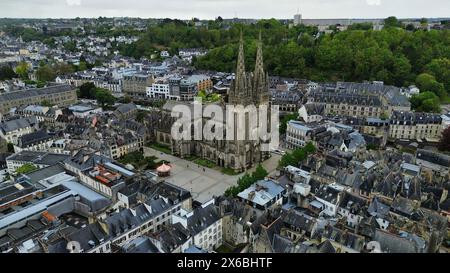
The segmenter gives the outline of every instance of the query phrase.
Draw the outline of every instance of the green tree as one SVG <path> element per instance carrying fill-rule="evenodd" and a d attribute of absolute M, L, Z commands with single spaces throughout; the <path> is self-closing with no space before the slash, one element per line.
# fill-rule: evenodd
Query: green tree
<path fill-rule="evenodd" d="M 281 168 L 291 165 L 293 166 L 297 166 L 299 162 L 300 162 L 306 159 L 308 155 L 312 154 L 316 152 L 316 148 L 313 144 L 309 142 L 305 147 L 297 149 L 296 149 L 291 153 L 287 153 L 283 155 L 278 164 L 278 167 Z"/>
<path fill-rule="evenodd" d="M 278 166 L 281 167 L 285 167 L 290 165 L 295 166 L 298 164 L 298 160 L 297 162 L 295 158 L 291 153 L 286 153 L 286 154 L 281 157 L 283 158 L 281 158 Z"/>
<path fill-rule="evenodd" d="M 95 99 L 96 87 L 94 83 L 92 82 L 89 82 L 82 84 L 79 89 L 79 97 L 82 98 L 91 99 Z"/>
<path fill-rule="evenodd" d="M 255 170 L 252 174 L 252 178 L 256 180 L 256 181 L 264 179 L 268 174 L 267 170 L 260 164 L 258 164 Z"/>
<path fill-rule="evenodd" d="M 54 70 L 57 76 L 69 74 L 74 72 L 74 70 L 73 66 L 63 62 L 59 62 L 53 66 L 53 70 Z"/>
<path fill-rule="evenodd" d="M 68 42 L 63 45 L 65 47 L 63 48 L 69 51 L 74 52 L 77 50 L 76 43 L 75 41 L 71 41 L 69 42 Z"/>
<path fill-rule="evenodd" d="M 416 29 L 414 25 L 410 23 L 411 24 L 407 24 L 405 28 L 406 30 L 410 31 L 414 31 Z"/>
<path fill-rule="evenodd" d="M 384 21 L 384 27 L 387 28 L 396 27 L 400 27 L 401 25 L 400 21 L 394 16 L 393 16 L 386 18 Z"/>
<path fill-rule="evenodd" d="M 312 154 L 316 152 L 316 148 L 312 142 L 309 142 L 305 145 L 304 150 L 305 150 L 307 154 Z"/>
<path fill-rule="evenodd" d="M 11 67 L 6 65 L 2 65 L 1 67 L 0 65 L 0 79 L 1 81 L 5 80 L 9 80 L 17 77 L 17 75 Z"/>
<path fill-rule="evenodd" d="M 140 122 L 141 123 L 142 123 L 147 115 L 147 112 L 145 111 L 139 110 L 136 115 L 136 121 Z"/>
<path fill-rule="evenodd" d="M 98 103 L 99 103 L 103 106 L 108 105 L 112 105 L 115 103 L 116 99 L 111 93 L 111 92 L 105 89 L 99 88 L 100 89 L 96 89 L 95 97 Z"/>
<path fill-rule="evenodd" d="M 289 121 L 298 119 L 298 114 L 296 113 L 294 114 L 289 114 L 283 117 L 281 121 L 280 120 L 279 131 L 280 135 L 281 135 L 285 134 L 287 129 L 287 125 Z"/>
<path fill-rule="evenodd" d="M 400 86 L 401 86 L 406 82 L 410 80 L 411 73 L 411 69 L 412 67 L 409 61 L 405 56 L 401 55 L 399 55 L 394 59 L 393 70 L 393 75 L 395 85 Z"/>
<path fill-rule="evenodd" d="M 21 79 L 28 79 L 28 73 L 30 69 L 30 65 L 26 62 L 20 62 L 16 67 L 15 72 L 19 75 Z"/>
<path fill-rule="evenodd" d="M 7 143 L 7 151 L 10 153 L 14 153 L 14 144 L 12 143 Z"/>
<path fill-rule="evenodd" d="M 79 71 L 86 71 L 88 69 L 87 64 L 85 61 L 80 61 L 78 68 Z"/>
<path fill-rule="evenodd" d="M 267 170 L 265 170 L 261 164 L 258 164 L 258 165 L 255 170 L 251 175 L 247 173 L 240 177 L 237 182 L 238 186 L 233 186 L 229 188 L 225 191 L 225 196 L 234 197 L 240 192 L 243 191 L 258 181 L 264 179 L 268 174 Z"/>
<path fill-rule="evenodd" d="M 422 26 L 426 26 L 428 23 L 428 19 L 424 18 L 423 17 L 420 21 L 420 22 Z"/>
<path fill-rule="evenodd" d="M 57 76 L 56 73 L 52 67 L 48 65 L 44 65 L 44 66 L 39 67 L 36 72 L 36 76 L 39 81 L 51 82 L 55 80 L 56 76 Z"/>
<path fill-rule="evenodd" d="M 440 98 L 435 94 L 432 92 L 421 92 L 421 93 L 417 95 L 413 95 L 411 99 L 410 100 L 412 109 L 419 112 L 431 112 L 438 113 L 441 111 L 440 104 Z"/>
<path fill-rule="evenodd" d="M 428 91 L 432 92 L 441 98 L 445 98 L 446 94 L 444 86 L 442 83 L 437 82 L 435 77 L 434 76 L 427 73 L 423 73 L 416 77 L 416 84 L 420 89 L 422 92 Z"/>
<path fill-rule="evenodd" d="M 439 150 L 444 151 L 450 151 L 450 127 L 447 127 L 442 133 L 442 135 L 438 146 Z"/>
<path fill-rule="evenodd" d="M 449 92 L 450 94 L 450 59 L 448 58 L 440 58 L 438 59 L 433 59 L 425 68 L 426 72 L 434 76 L 436 80 L 437 81 L 443 83 L 448 94 Z"/>

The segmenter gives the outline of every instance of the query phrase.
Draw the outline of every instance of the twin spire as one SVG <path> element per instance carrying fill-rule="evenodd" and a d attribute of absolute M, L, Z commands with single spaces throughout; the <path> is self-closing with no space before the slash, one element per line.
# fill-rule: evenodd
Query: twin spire
<path fill-rule="evenodd" d="M 243 33 L 241 30 L 240 37 L 239 48 L 237 66 L 236 73 L 236 77 L 239 73 L 241 75 L 245 74 L 245 63 L 244 46 Z M 255 74 L 261 72 L 264 74 L 263 60 L 262 45 L 262 34 L 260 30 L 259 35 L 259 39 L 257 45 L 257 50 L 255 68 Z"/>
<path fill-rule="evenodd" d="M 262 35 L 260 30 L 259 39 L 257 45 L 257 50 L 256 57 L 255 68 L 254 72 L 248 74 L 245 69 L 245 64 L 244 45 L 243 34 L 241 30 L 240 37 L 238 56 L 236 74 L 231 94 L 231 101 L 234 103 L 245 103 L 245 100 L 251 99 L 253 102 L 257 102 L 261 99 L 258 98 L 265 92 L 268 91 L 268 87 L 267 83 L 268 77 L 264 71 L 263 57 L 262 46 Z"/>

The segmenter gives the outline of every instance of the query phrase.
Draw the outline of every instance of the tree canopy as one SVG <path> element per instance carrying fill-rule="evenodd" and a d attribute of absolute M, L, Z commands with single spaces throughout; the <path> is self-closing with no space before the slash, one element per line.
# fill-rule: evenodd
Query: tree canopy
<path fill-rule="evenodd" d="M 9 66 L 7 65 L 3 65 L 1 66 L 0 67 L 0 79 L 1 81 L 5 80 L 9 80 L 17 77 L 17 75 L 13 69 Z"/>
<path fill-rule="evenodd" d="M 439 150 L 444 151 L 450 151 L 450 127 L 447 127 L 442 133 L 442 135 L 438 146 Z"/>
<path fill-rule="evenodd" d="M 229 188 L 225 191 L 225 196 L 234 197 L 240 192 L 243 191 L 258 181 L 264 179 L 268 174 L 268 173 L 261 164 L 258 164 L 254 172 L 251 174 L 246 173 L 245 175 L 238 179 L 238 184 L 237 186 L 233 186 Z"/>
<path fill-rule="evenodd" d="M 87 82 L 80 86 L 79 90 L 79 94 L 78 94 L 80 98 L 93 99 L 94 99 L 103 106 L 109 105 L 113 105 L 116 101 L 116 98 L 112 95 L 110 91 L 102 88 L 98 88 L 91 82 Z"/>
<path fill-rule="evenodd" d="M 419 112 L 430 112 L 439 113 L 441 110 L 440 105 L 440 101 L 439 97 L 432 92 L 423 92 L 417 95 L 413 95 L 411 99 L 410 100 L 412 109 Z"/>
<path fill-rule="evenodd" d="M 290 165 L 293 166 L 298 166 L 299 162 L 300 162 L 306 159 L 308 155 L 312 154 L 316 152 L 316 149 L 314 145 L 310 142 L 309 142 L 302 148 L 296 149 L 290 153 L 285 153 L 287 154 L 283 155 L 278 164 L 279 168 L 282 168 Z"/>
<path fill-rule="evenodd" d="M 15 70 L 16 74 L 20 76 L 21 79 L 28 79 L 28 73 L 30 69 L 30 65 L 26 62 L 21 62 L 16 66 Z"/>

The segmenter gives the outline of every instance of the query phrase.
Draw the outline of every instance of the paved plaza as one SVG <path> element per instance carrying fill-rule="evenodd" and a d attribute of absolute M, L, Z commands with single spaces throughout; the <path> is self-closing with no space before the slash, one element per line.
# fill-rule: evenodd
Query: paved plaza
<path fill-rule="evenodd" d="M 169 161 L 172 167 L 171 174 L 172 175 L 164 179 L 168 182 L 172 183 L 185 189 L 190 191 L 194 199 L 202 203 L 210 200 L 214 196 L 219 196 L 223 194 L 228 187 L 236 185 L 239 177 L 243 175 L 243 174 L 232 176 L 224 174 L 217 170 L 212 169 L 197 165 L 193 162 L 186 160 L 155 150 L 151 148 L 144 147 L 144 156 L 155 156 L 162 160 Z M 267 160 L 263 163 L 264 168 L 270 173 L 274 172 L 281 156 L 273 154 L 271 158 Z M 252 168 L 249 172 L 253 172 Z"/>

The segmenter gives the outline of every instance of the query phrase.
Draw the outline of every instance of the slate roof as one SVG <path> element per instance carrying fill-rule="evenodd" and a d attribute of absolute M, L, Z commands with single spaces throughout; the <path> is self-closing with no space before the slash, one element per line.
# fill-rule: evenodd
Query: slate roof
<path fill-rule="evenodd" d="M 282 186 L 275 182 L 271 180 L 260 180 L 255 183 L 248 188 L 238 194 L 239 197 L 246 200 L 249 200 L 259 205 L 263 206 L 267 203 L 275 198 L 286 190 Z M 255 193 L 253 197 L 251 197 L 251 193 Z"/>
<path fill-rule="evenodd" d="M 276 253 L 289 253 L 291 249 L 292 249 L 294 245 L 292 241 L 288 238 L 280 235 L 281 234 L 276 234 L 273 236 L 272 243 L 272 248 L 275 254 Z"/>
<path fill-rule="evenodd" d="M 313 230 L 316 223 L 316 219 L 312 217 L 308 216 L 305 215 L 295 210 L 290 210 L 284 215 L 283 216 L 283 223 L 289 227 L 294 227 L 306 232 L 306 234 L 311 235 Z"/>
<path fill-rule="evenodd" d="M 117 111 L 122 114 L 125 114 L 132 111 L 137 109 L 137 106 L 133 103 L 129 103 L 127 104 L 123 104 L 117 107 L 116 111 Z"/>
<path fill-rule="evenodd" d="M 376 241 L 380 243 L 381 249 L 383 252 L 392 253 L 416 253 L 417 251 L 416 247 L 414 242 L 409 240 L 390 233 L 379 230 L 376 230 L 372 240 Z"/>
<path fill-rule="evenodd" d="M 107 157 L 91 152 L 83 150 L 80 150 L 79 152 L 72 157 L 68 157 L 64 162 L 68 164 L 77 168 L 82 171 L 93 167 L 97 164 L 100 163 L 104 163 L 111 162 L 111 159 Z"/>
<path fill-rule="evenodd" d="M 390 121 L 390 123 L 394 125 L 397 124 L 404 125 L 427 124 L 439 124 L 442 122 L 442 118 L 440 114 L 424 113 L 412 112 L 408 112 L 394 111 L 391 116 Z"/>
<path fill-rule="evenodd" d="M 72 86 L 68 85 L 53 85 L 55 86 L 50 86 L 43 88 L 29 89 L 17 91 L 6 93 L 0 94 L 0 102 L 8 101 L 12 100 L 25 99 L 30 97 L 43 96 L 51 96 L 54 94 L 70 91 L 75 89 Z"/>
<path fill-rule="evenodd" d="M 436 153 L 431 151 L 419 149 L 418 151 L 417 149 L 416 155 L 417 159 L 419 159 L 433 163 L 439 165 L 446 167 L 450 167 L 450 156 L 445 155 L 440 153 Z"/>
<path fill-rule="evenodd" d="M 191 236 L 188 230 L 180 223 L 176 223 L 174 224 L 163 228 L 165 229 L 154 237 L 161 243 L 161 247 L 165 253 L 168 253 L 175 249 L 179 246 L 185 243 Z"/>
<path fill-rule="evenodd" d="M 78 242 L 82 248 L 85 252 L 99 245 L 108 239 L 109 237 L 102 229 L 98 223 L 94 223 L 88 225 L 69 235 L 67 237 L 69 240 Z"/>
<path fill-rule="evenodd" d="M 109 233 L 110 236 L 114 237 L 119 235 L 132 228 L 136 227 L 139 223 L 139 222 L 138 218 L 133 216 L 133 215 L 129 209 L 125 209 L 119 212 L 116 212 L 108 216 L 105 220 L 106 223 L 108 227 Z"/>
<path fill-rule="evenodd" d="M 368 213 L 372 216 L 383 219 L 387 219 L 389 218 L 390 206 L 383 203 L 376 197 L 375 197 L 370 204 L 367 210 Z"/>
<path fill-rule="evenodd" d="M 140 237 L 138 237 L 134 239 L 129 241 L 124 245 L 122 247 L 122 251 L 126 253 L 159 253 L 159 251 L 157 248 L 151 241 L 148 237 L 144 236 Z"/>
<path fill-rule="evenodd" d="M 50 135 L 44 130 L 39 130 L 19 137 L 18 142 L 18 146 L 22 148 L 23 148 L 34 145 L 43 141 L 46 141 L 51 139 L 54 138 Z"/>
<path fill-rule="evenodd" d="M 340 203 L 340 207 L 348 210 L 353 214 L 358 214 L 366 209 L 368 202 L 367 200 L 347 192 L 344 192 Z"/>
<path fill-rule="evenodd" d="M 338 200 L 339 191 L 331 187 L 326 186 L 322 186 L 320 190 L 315 194 L 316 198 L 319 198 L 326 201 L 331 203 L 336 204 Z"/>
<path fill-rule="evenodd" d="M 8 157 L 7 156 L 7 160 L 15 161 L 19 161 L 33 163 L 41 165 L 47 165 L 49 166 L 54 165 L 63 161 L 71 157 L 69 155 L 59 154 L 54 154 L 45 152 L 29 151 L 22 151 L 18 153 L 16 153 Z"/>
<path fill-rule="evenodd" d="M 331 104 L 345 104 L 362 106 L 366 106 L 381 107 L 382 103 L 378 96 L 370 95 L 351 94 L 347 93 L 328 93 L 322 92 L 324 93 L 315 93 L 311 96 L 314 102 L 324 103 Z"/>
<path fill-rule="evenodd" d="M 330 225 L 326 227 L 322 235 L 323 237 L 341 244 L 349 248 L 353 249 L 357 251 L 361 251 L 365 242 L 365 238 L 361 236 L 347 231 L 344 231 L 338 228 L 334 227 Z"/>
<path fill-rule="evenodd" d="M 10 132 L 25 128 L 34 126 L 37 122 L 37 121 L 36 117 L 31 117 L 29 118 L 22 118 L 6 121 L 1 122 L 0 125 L 0 130 L 2 130 L 3 134 L 6 134 Z"/>
<path fill-rule="evenodd" d="M 208 227 L 220 219 L 220 215 L 217 209 L 213 203 L 205 207 L 200 207 L 194 210 L 192 215 L 187 219 L 187 228 L 193 236 L 201 232 Z"/>
<path fill-rule="evenodd" d="M 415 207 L 414 203 L 410 200 L 400 196 L 397 196 L 394 200 L 391 206 L 391 208 L 395 211 L 400 213 L 406 216 L 410 216 L 414 213 L 415 209 Z"/>

